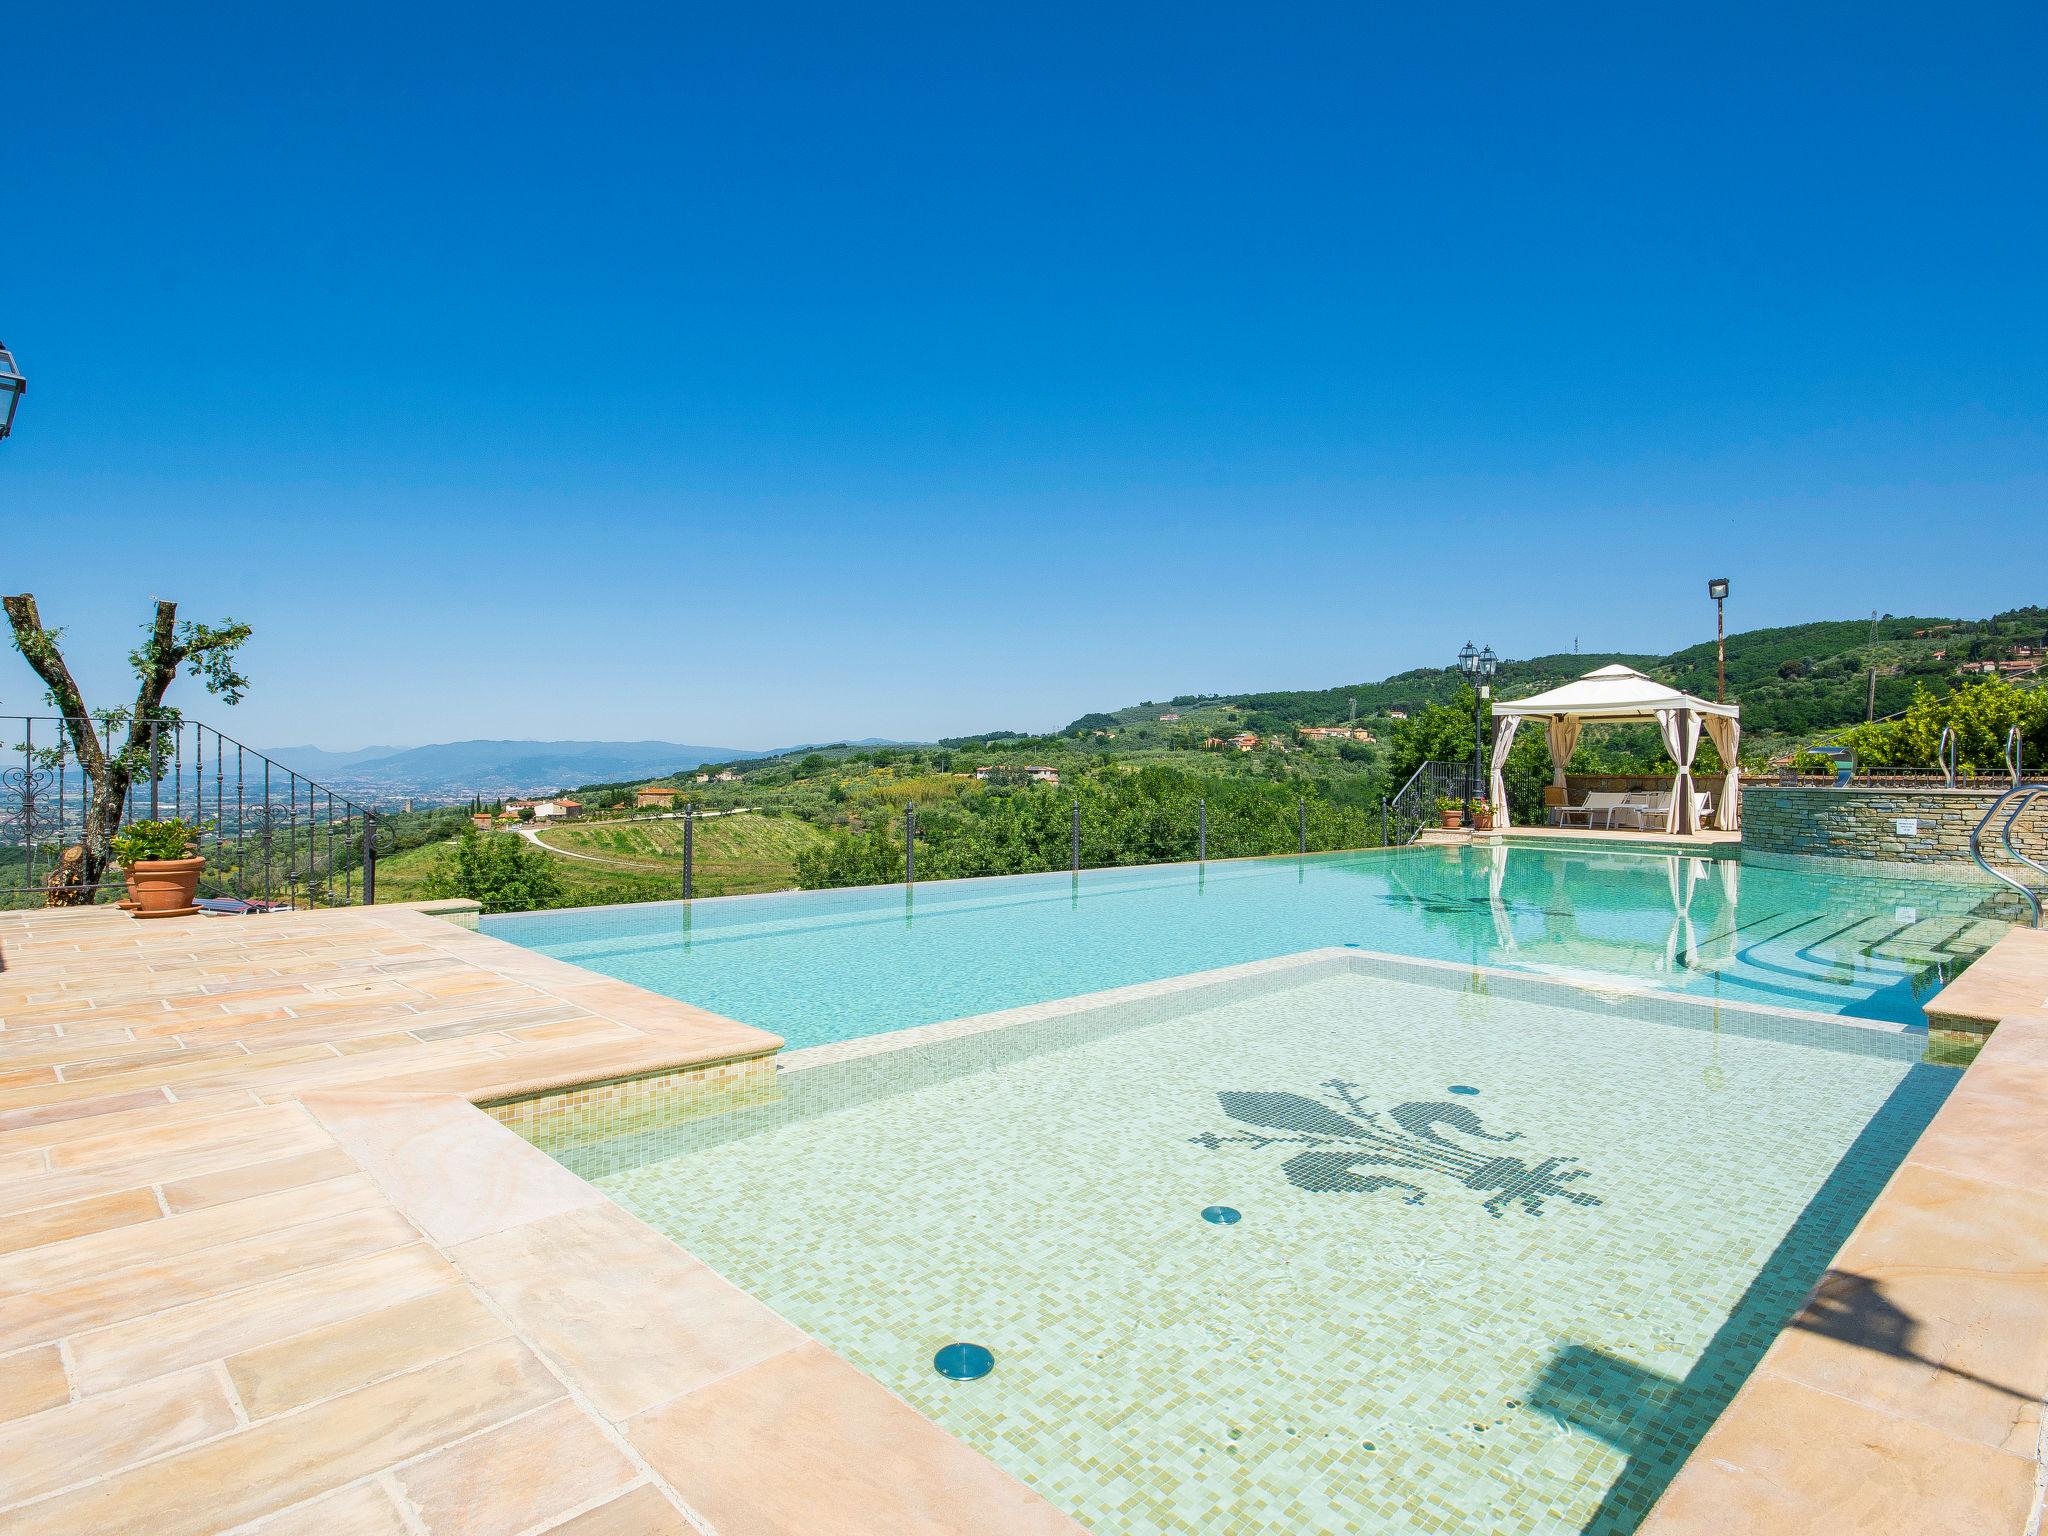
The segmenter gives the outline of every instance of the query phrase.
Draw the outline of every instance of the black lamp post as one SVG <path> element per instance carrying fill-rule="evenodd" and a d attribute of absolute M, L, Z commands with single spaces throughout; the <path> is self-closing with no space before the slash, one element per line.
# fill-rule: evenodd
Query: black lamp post
<path fill-rule="evenodd" d="M 18 402 L 25 390 L 26 380 L 20 373 L 13 357 L 4 344 L 0 344 L 0 439 L 4 439 L 9 435 Z"/>
<path fill-rule="evenodd" d="M 1477 789 L 1481 777 L 1483 701 L 1498 667 L 1498 658 L 1489 645 L 1484 650 L 1476 648 L 1468 641 L 1458 654 L 1458 668 L 1473 685 L 1475 693 L 1474 748 L 1471 774 L 1468 779 L 1466 809 L 1468 825 L 1471 819 L 1472 804 L 1478 798 Z"/>
<path fill-rule="evenodd" d="M 1714 578 L 1708 580 L 1708 596 L 1717 604 L 1717 702 L 1725 702 L 1725 639 L 1724 606 L 1729 589 L 1729 581 L 1725 578 Z"/>

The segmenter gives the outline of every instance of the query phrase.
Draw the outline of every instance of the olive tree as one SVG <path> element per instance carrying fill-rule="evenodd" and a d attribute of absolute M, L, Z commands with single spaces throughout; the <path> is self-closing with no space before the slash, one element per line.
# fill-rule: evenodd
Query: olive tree
<path fill-rule="evenodd" d="M 132 706 L 96 713 L 89 708 L 60 647 L 62 631 L 45 627 L 31 593 L 0 598 L 18 651 L 44 684 L 72 750 L 90 786 L 79 842 L 66 849 L 46 880 L 45 901 L 50 907 L 91 904 L 112 858 L 112 838 L 119 829 L 128 791 L 139 775 L 161 771 L 161 761 L 152 761 L 153 742 L 179 718 L 163 701 L 182 670 L 196 674 L 208 692 L 231 704 L 238 702 L 249 681 L 236 669 L 235 653 L 251 634 L 250 626 L 229 619 L 217 626 L 178 620 L 176 603 L 157 601 L 143 641 L 128 657 L 139 685 Z M 115 747 L 115 731 L 126 730 Z M 108 732 L 104 743 L 95 726 Z"/>

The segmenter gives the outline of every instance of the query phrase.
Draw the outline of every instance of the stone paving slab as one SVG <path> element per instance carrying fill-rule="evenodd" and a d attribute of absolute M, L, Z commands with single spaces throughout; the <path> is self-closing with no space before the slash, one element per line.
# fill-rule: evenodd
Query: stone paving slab
<path fill-rule="evenodd" d="M 0 1533 L 244 1533 L 250 1536 L 653 1536 L 715 1529 L 722 1536 L 774 1532 L 1047 1532 L 1077 1529 L 1051 1506 L 473 1106 L 581 1083 L 760 1059 L 780 1048 L 774 1036 L 488 938 L 408 907 L 138 922 L 110 910 L 0 913 L 0 1524 Z"/>
<path fill-rule="evenodd" d="M 1924 1008 L 1932 1024 L 1938 1028 L 1977 1033 L 1987 1032 L 2010 1014 L 2048 1010 L 2048 930 L 2014 928 L 1989 952 L 1941 990 Z"/>

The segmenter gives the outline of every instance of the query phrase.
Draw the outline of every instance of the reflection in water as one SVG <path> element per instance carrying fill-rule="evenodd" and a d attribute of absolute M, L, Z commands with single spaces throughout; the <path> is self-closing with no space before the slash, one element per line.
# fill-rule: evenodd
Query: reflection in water
<path fill-rule="evenodd" d="M 678 922 L 677 903 L 486 918 L 486 932 L 779 1033 L 797 1047 L 1334 946 L 1670 989 L 1737 1002 L 1921 1025 L 1920 1001 L 2002 932 L 2001 894 L 1976 887 L 1804 873 L 1695 856 L 1557 849 L 1502 843 L 1066 873 L 816 892 L 695 902 Z"/>
<path fill-rule="evenodd" d="M 1459 860 L 1456 881 L 1395 877 L 1394 888 L 1425 919 L 1465 927 L 1481 905 L 1493 936 L 1494 961 L 1543 969 L 1590 971 L 1654 981 L 1685 971 L 1710 974 L 1740 968 L 1751 985 L 1768 978 L 1781 1005 L 1837 1011 L 1840 989 L 1875 982 L 1879 990 L 1923 998 L 1982 950 L 1997 898 L 1989 892 L 1917 882 L 1860 881 L 1862 892 L 1841 891 L 1842 902 L 1788 908 L 1782 891 L 1769 891 L 1745 908 L 1740 861 L 1688 855 L 1572 855 L 1500 843 Z M 1467 891 L 1472 857 L 1484 862 L 1485 896 L 1480 901 Z M 1660 945 L 1645 945 L 1644 917 L 1657 915 L 1664 929 Z M 1899 901 L 1887 914 L 1887 886 Z"/>

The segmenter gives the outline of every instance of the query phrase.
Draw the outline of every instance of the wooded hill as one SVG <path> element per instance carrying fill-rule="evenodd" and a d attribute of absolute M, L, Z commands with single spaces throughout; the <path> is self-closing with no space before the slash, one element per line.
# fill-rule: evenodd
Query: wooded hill
<path fill-rule="evenodd" d="M 1726 638 L 1728 695 L 1742 704 L 1745 733 L 1761 738 L 1808 737 L 1860 722 L 1866 717 L 1869 667 L 1877 666 L 1876 713 L 1881 717 L 1904 710 L 1919 687 L 1943 695 L 1964 679 L 1963 662 L 2005 658 L 2017 645 L 2048 646 L 2048 607 L 2029 606 L 1978 620 L 1912 616 L 1832 621 L 1733 633 Z M 1302 725 L 1336 725 L 1356 714 L 1361 723 L 1453 699 L 1464 682 L 1455 669 L 1419 668 L 1383 680 L 1313 690 L 1182 696 L 1079 717 L 1067 731 L 1111 730 L 1141 739 L 1221 726 L 1264 734 Z M 1710 640 L 1667 655 L 1602 652 L 1566 653 L 1503 661 L 1494 684 L 1500 698 L 1523 697 L 1569 681 L 1599 666 L 1620 663 L 1692 693 L 1713 697 L 1717 647 Z M 1179 714 L 1176 722 L 1161 722 L 1164 713 Z"/>

